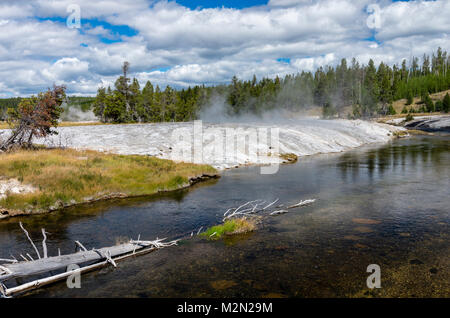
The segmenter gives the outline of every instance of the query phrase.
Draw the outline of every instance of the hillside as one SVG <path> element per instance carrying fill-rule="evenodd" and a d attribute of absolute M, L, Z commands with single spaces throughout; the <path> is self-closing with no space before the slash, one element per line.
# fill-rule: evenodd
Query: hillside
<path fill-rule="evenodd" d="M 422 106 L 420 97 L 414 97 L 413 103 L 410 105 L 406 106 L 407 101 L 407 99 L 401 99 L 394 102 L 393 101 L 393 106 L 397 114 L 401 114 L 402 111 L 405 106 L 407 107 L 408 110 L 412 108 L 416 111 Z M 438 92 L 430 95 L 431 98 L 434 103 L 439 100 L 441 100 L 442 101 L 447 93 L 450 94 L 450 90 L 446 90 L 444 91 Z"/>

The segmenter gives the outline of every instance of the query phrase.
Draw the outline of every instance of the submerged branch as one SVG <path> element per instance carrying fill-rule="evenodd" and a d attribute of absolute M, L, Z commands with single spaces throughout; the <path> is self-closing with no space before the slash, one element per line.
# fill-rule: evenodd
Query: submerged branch
<path fill-rule="evenodd" d="M 21 222 L 19 222 L 19 224 L 21 228 L 24 232 L 31 244 L 36 252 L 37 255 L 39 259 L 41 258 L 40 254 L 36 246 L 30 237 L 28 232 L 23 226 Z M 30 258 L 32 257 L 30 256 L 29 256 Z"/>

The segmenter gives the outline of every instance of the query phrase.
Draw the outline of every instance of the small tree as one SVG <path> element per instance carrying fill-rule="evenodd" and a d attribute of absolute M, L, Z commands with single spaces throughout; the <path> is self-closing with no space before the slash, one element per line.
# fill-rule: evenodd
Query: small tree
<path fill-rule="evenodd" d="M 407 96 L 407 100 L 406 105 L 411 105 L 413 102 L 414 98 L 412 93 L 409 89 Z"/>
<path fill-rule="evenodd" d="M 444 98 L 443 101 L 443 110 L 446 114 L 447 113 L 450 111 L 450 97 L 449 93 L 447 93 Z"/>
<path fill-rule="evenodd" d="M 436 101 L 435 106 L 435 110 L 436 112 L 440 112 L 443 111 L 443 102 L 441 100 L 437 100 L 439 101 Z"/>
<path fill-rule="evenodd" d="M 435 106 L 430 96 L 428 95 L 427 94 L 424 98 L 424 102 L 426 106 L 426 111 L 429 112 L 434 112 L 435 110 Z"/>
<path fill-rule="evenodd" d="M 65 97 L 65 86 L 54 86 L 53 89 L 49 89 L 45 92 L 39 94 L 22 100 L 16 109 L 8 109 L 7 121 L 12 130 L 12 134 L 4 143 L 0 145 L 0 149 L 4 151 L 8 150 L 14 147 L 24 147 L 28 148 L 32 147 L 32 143 L 33 137 L 41 138 L 58 133 L 50 128 L 57 127 L 59 118 L 63 110 L 61 105 Z"/>
<path fill-rule="evenodd" d="M 327 102 L 323 105 L 322 110 L 322 117 L 326 119 L 333 118 L 337 113 L 336 108 L 330 103 L 332 102 Z"/>
<path fill-rule="evenodd" d="M 411 113 L 407 113 L 409 114 L 405 117 L 405 122 L 408 122 L 414 120 L 414 118 L 412 114 Z"/>
<path fill-rule="evenodd" d="M 105 101 L 106 101 L 107 94 L 106 96 L 106 90 L 104 87 L 100 87 L 97 92 L 97 95 L 95 100 L 93 104 L 93 111 L 96 116 L 101 120 L 99 121 L 105 122 L 105 118 L 104 113 L 106 105 Z"/>
<path fill-rule="evenodd" d="M 396 115 L 397 113 L 395 109 L 392 104 L 390 104 L 388 110 L 388 115 Z"/>

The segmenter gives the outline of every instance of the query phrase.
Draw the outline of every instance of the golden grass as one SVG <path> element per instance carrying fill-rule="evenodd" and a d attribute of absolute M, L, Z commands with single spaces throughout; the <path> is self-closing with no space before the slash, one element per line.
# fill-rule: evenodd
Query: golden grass
<path fill-rule="evenodd" d="M 64 127 L 81 126 L 88 126 L 105 125 L 111 125 L 110 123 L 94 122 L 60 122 L 58 125 L 58 127 Z"/>
<path fill-rule="evenodd" d="M 283 153 L 285 154 L 280 154 L 280 156 L 285 162 L 294 163 L 298 161 L 298 156 L 296 154 L 290 153 Z"/>
<path fill-rule="evenodd" d="M 110 123 L 92 122 L 60 122 L 58 125 L 58 127 L 64 127 L 83 126 L 87 126 L 106 125 L 113 125 Z M 6 122 L 0 121 L 0 129 L 8 129 L 10 128 L 8 124 Z"/>
<path fill-rule="evenodd" d="M 415 110 L 418 110 L 422 105 L 421 103 L 420 105 L 421 98 L 419 97 L 415 97 L 412 104 L 410 105 L 406 105 L 407 100 L 405 99 L 398 100 L 394 102 L 393 101 L 393 106 L 398 115 L 402 113 L 401 112 L 405 106 L 409 109 L 411 108 Z M 445 90 L 447 91 L 437 92 L 439 93 L 430 94 L 431 99 L 435 102 L 438 100 L 443 100 L 446 94 L 449 93 L 450 95 L 450 90 Z M 420 116 L 422 114 L 413 114 L 416 116 Z M 430 113 L 424 113 L 424 115 L 430 115 Z M 441 113 L 436 113 L 439 114 Z"/>
<path fill-rule="evenodd" d="M 137 196 L 148 195 L 163 191 L 174 190 L 189 184 L 189 178 L 205 174 L 215 174 L 217 170 L 207 165 L 198 165 L 186 163 L 176 163 L 172 161 L 145 156 L 133 155 L 126 156 L 122 155 L 107 154 L 94 151 L 79 151 L 71 149 L 43 149 L 32 151 L 22 150 L 17 152 L 0 154 L 0 176 L 18 179 L 20 182 L 34 186 L 38 191 L 26 194 L 11 194 L 0 201 L 0 208 L 31 212 L 39 212 L 64 206 L 108 197 L 109 195 L 130 196 Z"/>
<path fill-rule="evenodd" d="M 403 118 L 407 118 L 405 117 L 409 114 L 398 114 L 394 115 L 390 115 L 383 117 L 378 118 L 377 121 L 377 122 L 381 123 L 385 123 L 390 120 L 392 119 Z M 414 118 L 420 116 L 433 116 L 448 115 L 438 112 L 435 112 L 431 113 L 413 113 L 412 115 Z"/>

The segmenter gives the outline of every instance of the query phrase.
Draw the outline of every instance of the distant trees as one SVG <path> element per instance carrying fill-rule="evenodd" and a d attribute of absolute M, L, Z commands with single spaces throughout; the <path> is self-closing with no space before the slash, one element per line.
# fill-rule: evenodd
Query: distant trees
<path fill-rule="evenodd" d="M 5 121 L 7 118 L 7 112 L 9 108 L 13 108 L 13 109 L 17 108 L 17 107 L 22 99 L 21 97 L 17 97 L 13 98 L 10 98 L 0 99 L 0 121 Z"/>
<path fill-rule="evenodd" d="M 104 122 L 144 122 L 187 121 L 196 119 L 200 111 L 210 104 L 213 96 L 224 96 L 226 101 L 226 111 L 228 115 L 235 116 L 248 113 L 261 114 L 268 110 L 285 109 L 296 111 L 302 111 L 314 106 L 322 107 L 323 116 L 328 118 L 342 115 L 348 109 L 352 110 L 351 118 L 368 117 L 395 113 L 392 101 L 407 98 L 407 106 L 412 104 L 416 96 L 423 97 L 423 111 L 435 111 L 435 105 L 428 95 L 450 89 L 450 56 L 440 48 L 431 56 L 423 55 L 421 66 L 417 57 L 413 57 L 410 63 L 404 59 L 400 66 L 396 65 L 390 66 L 382 62 L 377 67 L 372 59 L 366 65 L 362 65 L 354 58 L 350 63 L 344 58 L 336 67 L 326 66 L 319 67 L 315 72 L 303 72 L 293 75 L 287 75 L 283 78 L 263 78 L 258 81 L 254 75 L 251 80 L 243 81 L 234 76 L 229 85 L 222 85 L 211 87 L 197 86 L 175 91 L 170 85 L 162 89 L 148 81 L 141 91 L 138 80 L 127 78 L 130 64 L 126 62 L 122 67 L 123 75 L 116 80 L 114 90 L 102 88 L 98 90 L 93 112 Z M 443 101 L 439 107 L 444 111 L 450 106 Z"/>
<path fill-rule="evenodd" d="M 31 147 L 32 143 L 33 137 L 44 137 L 57 133 L 50 128 L 58 126 L 58 120 L 63 110 L 61 106 L 65 98 L 65 86 L 54 86 L 53 89 L 48 89 L 47 91 L 31 97 L 22 99 L 17 108 L 8 108 L 7 121 L 12 129 L 11 136 L 4 142 L 0 146 L 0 150 L 5 151 L 15 147 Z"/>
<path fill-rule="evenodd" d="M 184 121 L 196 119 L 198 106 L 206 89 L 198 86 L 177 91 L 167 85 L 163 92 L 158 86 L 154 87 L 149 80 L 141 91 L 139 81 L 135 78 L 131 79 L 127 77 L 130 66 L 129 62 L 125 62 L 122 67 L 123 75 L 118 78 L 114 85 L 114 91 L 109 87 L 106 89 L 102 87 L 98 89 L 96 98 L 93 104 L 93 110 L 96 116 L 103 122 L 121 123 L 130 122 L 151 122 Z"/>

